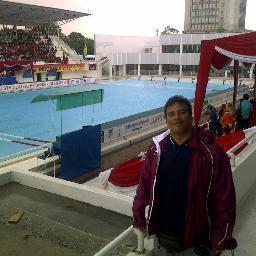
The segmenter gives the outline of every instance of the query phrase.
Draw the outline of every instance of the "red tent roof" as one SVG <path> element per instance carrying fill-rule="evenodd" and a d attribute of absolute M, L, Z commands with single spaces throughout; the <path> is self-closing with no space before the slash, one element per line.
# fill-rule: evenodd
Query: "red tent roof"
<path fill-rule="evenodd" d="M 252 32 L 250 33 L 242 34 L 233 36 L 210 40 L 203 40 L 201 43 L 201 50 L 199 66 L 195 96 L 194 105 L 194 115 L 195 125 L 198 126 L 205 96 L 209 73 L 211 66 L 218 70 L 226 70 L 232 61 L 232 59 L 238 60 L 244 63 L 256 63 L 256 32 Z"/>
<path fill-rule="evenodd" d="M 0 61 L 0 71 L 1 73 L 4 69 L 9 68 L 10 68 L 14 70 L 20 70 L 20 69 L 29 67 L 32 68 L 33 66 L 33 62 L 31 61 L 21 60 L 18 60 L 14 61 Z"/>

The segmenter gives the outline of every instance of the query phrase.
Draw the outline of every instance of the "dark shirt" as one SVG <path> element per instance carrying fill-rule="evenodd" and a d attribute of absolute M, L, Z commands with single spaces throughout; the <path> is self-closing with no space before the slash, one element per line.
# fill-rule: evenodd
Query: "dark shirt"
<path fill-rule="evenodd" d="M 179 237 L 182 237 L 184 232 L 184 225 L 187 206 L 188 190 L 188 174 L 192 153 L 192 148 L 188 147 L 185 143 L 179 146 L 172 138 L 167 144 L 165 148 L 162 153 L 159 166 L 158 173 L 158 182 L 160 201 L 160 227 L 159 232 L 164 233 L 171 233 Z"/>
<path fill-rule="evenodd" d="M 210 112 L 210 118 L 211 122 L 215 122 L 215 124 L 218 120 L 218 116 L 216 112 Z"/>

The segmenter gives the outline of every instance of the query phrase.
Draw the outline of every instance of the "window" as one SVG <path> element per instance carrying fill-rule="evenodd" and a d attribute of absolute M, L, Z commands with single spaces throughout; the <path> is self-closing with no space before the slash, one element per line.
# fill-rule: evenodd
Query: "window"
<path fill-rule="evenodd" d="M 200 48 L 201 46 L 196 44 L 192 44 L 190 45 L 183 45 L 183 53 L 200 53 Z"/>
<path fill-rule="evenodd" d="M 178 75 L 180 70 L 180 66 L 179 65 L 169 64 L 163 64 L 162 67 L 162 74 L 165 75 L 177 74 Z"/>
<path fill-rule="evenodd" d="M 152 48 L 145 48 L 145 53 L 152 53 Z"/>
<path fill-rule="evenodd" d="M 198 71 L 198 65 L 182 65 L 182 73 L 185 75 L 189 75 L 193 76 L 191 75 L 196 75 Z"/>
<path fill-rule="evenodd" d="M 180 53 L 180 45 L 162 45 L 162 53 Z"/>

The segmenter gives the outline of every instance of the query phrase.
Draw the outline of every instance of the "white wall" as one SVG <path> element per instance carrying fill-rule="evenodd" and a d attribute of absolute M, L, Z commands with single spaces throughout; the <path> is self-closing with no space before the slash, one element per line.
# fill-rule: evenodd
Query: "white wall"
<path fill-rule="evenodd" d="M 200 53 L 161 53 L 161 45 L 176 45 L 197 44 L 201 44 L 201 40 L 209 40 L 217 38 L 226 37 L 231 35 L 235 35 L 238 33 L 215 33 L 213 34 L 174 34 L 162 35 L 159 37 L 133 37 L 102 35 L 95 35 L 95 40 L 96 54 L 100 56 L 106 56 L 112 61 L 112 65 L 141 64 L 164 64 L 187 65 L 198 65 L 199 63 Z M 155 46 L 152 53 L 144 53 L 145 48 L 150 48 L 150 45 Z"/>
<path fill-rule="evenodd" d="M 108 53 L 117 52 L 125 52 L 129 53 L 140 52 L 144 52 L 145 48 L 153 48 L 153 52 L 159 52 L 159 48 L 160 46 L 158 37 L 148 37 L 128 36 L 124 36 L 104 35 L 96 34 L 95 37 L 95 47 L 96 55 L 100 54 L 101 52 L 104 56 Z"/>
<path fill-rule="evenodd" d="M 65 79 L 78 78 L 82 78 L 82 76 L 88 71 L 84 71 L 84 70 L 82 71 L 68 71 L 62 72 L 62 77 L 60 78 Z"/>

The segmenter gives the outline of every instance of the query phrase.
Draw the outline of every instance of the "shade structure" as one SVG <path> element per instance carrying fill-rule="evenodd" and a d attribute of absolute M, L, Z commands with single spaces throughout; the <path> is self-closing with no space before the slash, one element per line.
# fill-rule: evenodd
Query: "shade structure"
<path fill-rule="evenodd" d="M 245 67 L 249 68 L 251 65 L 256 63 L 256 32 L 250 32 L 252 33 L 247 33 L 233 36 L 220 38 L 211 40 L 203 40 L 201 43 L 201 50 L 197 80 L 194 104 L 194 115 L 195 125 L 198 126 L 201 113 L 206 92 L 208 82 L 208 78 L 211 67 L 219 71 L 225 71 L 229 66 L 233 60 L 240 61 Z"/>
<path fill-rule="evenodd" d="M 98 103 L 102 103 L 103 101 L 104 90 L 103 89 L 91 90 L 86 89 L 82 90 L 76 90 L 65 92 L 53 93 L 45 94 L 41 94 L 35 97 L 31 102 L 32 103 L 40 102 L 44 101 L 53 100 L 57 100 L 56 109 L 58 111 L 60 111 L 79 107 L 96 104 Z"/>
<path fill-rule="evenodd" d="M 23 1 L 16 2 L 12 1 L 2 0 L 0 2 L 0 24 L 22 26 L 31 26 L 43 24 L 47 24 L 53 22 L 60 22 L 65 23 L 76 19 L 82 17 L 90 15 L 89 13 L 85 13 L 49 7 L 30 4 L 22 3 L 18 3 Z M 45 1 L 40 1 L 44 4 Z"/>
<path fill-rule="evenodd" d="M 33 69 L 33 63 L 32 61 L 20 60 L 16 60 L 14 61 L 0 61 L 0 72 L 1 72 L 6 69 L 10 69 L 14 71 L 16 71 L 20 70 L 24 68 L 28 68 Z"/>

